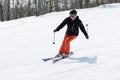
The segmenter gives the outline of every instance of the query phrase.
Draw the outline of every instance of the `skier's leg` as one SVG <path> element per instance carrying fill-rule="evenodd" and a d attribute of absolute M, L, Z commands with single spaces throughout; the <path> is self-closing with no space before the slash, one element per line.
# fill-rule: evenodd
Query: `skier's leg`
<path fill-rule="evenodd" d="M 65 48 L 66 40 L 68 39 L 68 35 L 66 35 L 65 34 L 64 39 L 60 48 L 59 53 L 61 54 L 65 53 Z"/>
<path fill-rule="evenodd" d="M 77 36 L 70 36 L 68 37 L 70 38 L 66 39 L 65 44 L 65 54 L 69 55 L 70 51 L 70 45 L 71 41 L 75 39 Z"/>

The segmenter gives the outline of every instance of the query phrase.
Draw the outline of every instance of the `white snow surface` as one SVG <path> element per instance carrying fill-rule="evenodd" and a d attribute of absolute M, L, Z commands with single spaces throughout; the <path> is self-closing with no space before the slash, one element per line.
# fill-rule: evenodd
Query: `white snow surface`
<path fill-rule="evenodd" d="M 115 3 L 111 4 L 105 4 L 98 7 L 100 8 L 120 8 L 120 3 Z"/>
<path fill-rule="evenodd" d="M 60 31 L 56 33 L 56 44 L 54 45 L 52 44 L 53 38 L 53 29 L 55 29 L 61 22 L 65 18 L 69 15 L 69 11 L 57 12 L 50 13 L 39 17 L 31 17 L 5 22 L 0 22 L 0 80 L 120 80 L 120 8 L 116 7 L 118 8 L 106 8 L 104 9 L 100 8 L 82 9 L 78 9 L 78 14 L 80 18 L 83 22 L 85 24 L 89 24 L 88 29 L 88 31 L 90 38 L 89 40 L 86 40 L 82 32 L 71 44 L 71 49 L 74 53 L 74 55 L 67 59 L 65 59 L 57 63 L 53 64 L 52 61 L 44 62 L 43 63 L 42 58 L 52 57 L 56 55 L 62 42 L 66 30 L 66 26 Z"/>

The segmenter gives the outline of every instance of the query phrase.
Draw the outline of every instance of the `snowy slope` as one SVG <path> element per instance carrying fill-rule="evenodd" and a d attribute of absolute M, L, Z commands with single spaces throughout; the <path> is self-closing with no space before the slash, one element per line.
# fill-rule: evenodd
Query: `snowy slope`
<path fill-rule="evenodd" d="M 112 4 L 105 4 L 98 7 L 102 8 L 120 8 L 120 3 L 116 3 Z"/>
<path fill-rule="evenodd" d="M 120 35 L 119 37 L 120 31 L 120 8 L 116 7 L 118 8 L 109 8 L 102 9 L 104 8 L 98 8 L 86 9 L 78 10 L 78 14 L 82 20 L 84 24 L 88 23 L 89 25 L 89 31 L 90 39 L 88 40 L 87 41 L 81 31 L 79 36 L 76 40 L 71 43 L 71 49 L 75 54 L 68 59 L 66 59 L 55 64 L 54 64 L 50 61 L 45 63 L 41 60 L 42 58 L 54 56 L 58 51 L 65 33 L 66 26 L 58 33 L 56 33 L 56 44 L 54 45 L 52 44 L 53 36 L 53 29 L 57 27 L 62 20 L 67 16 L 68 16 L 69 11 L 59 12 L 50 13 L 39 17 L 33 17 L 16 20 L 14 20 L 7 22 L 1 23 L 0 21 L 0 80 L 120 80 L 120 47 Z"/>

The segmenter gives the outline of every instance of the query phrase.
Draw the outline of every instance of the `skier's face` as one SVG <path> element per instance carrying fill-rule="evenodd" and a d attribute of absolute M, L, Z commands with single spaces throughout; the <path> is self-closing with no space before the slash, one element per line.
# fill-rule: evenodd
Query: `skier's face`
<path fill-rule="evenodd" d="M 77 15 L 71 14 L 70 13 L 70 18 L 73 20 L 75 20 L 76 16 Z"/>

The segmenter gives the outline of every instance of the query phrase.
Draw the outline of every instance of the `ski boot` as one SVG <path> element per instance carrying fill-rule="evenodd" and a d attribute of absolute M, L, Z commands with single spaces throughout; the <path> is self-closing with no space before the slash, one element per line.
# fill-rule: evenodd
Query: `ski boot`
<path fill-rule="evenodd" d="M 59 57 L 63 57 L 62 56 L 59 52 L 55 57 L 55 58 Z"/>

